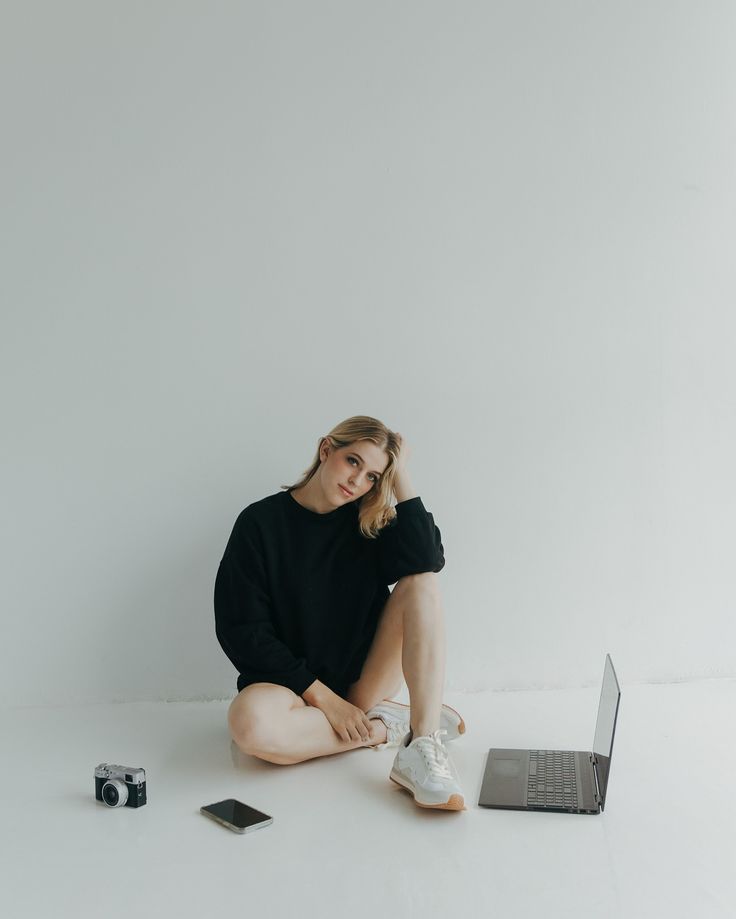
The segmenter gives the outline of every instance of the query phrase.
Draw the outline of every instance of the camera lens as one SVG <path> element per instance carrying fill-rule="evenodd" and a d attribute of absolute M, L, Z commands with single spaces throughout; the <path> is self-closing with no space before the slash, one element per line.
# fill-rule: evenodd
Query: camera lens
<path fill-rule="evenodd" d="M 117 807 L 125 805 L 128 797 L 128 790 L 127 785 L 119 780 L 110 780 L 103 785 L 101 793 L 104 803 L 111 807 Z"/>

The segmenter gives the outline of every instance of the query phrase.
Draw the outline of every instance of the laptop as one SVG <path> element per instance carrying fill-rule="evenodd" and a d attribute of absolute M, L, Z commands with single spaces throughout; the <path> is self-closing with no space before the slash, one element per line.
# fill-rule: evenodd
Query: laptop
<path fill-rule="evenodd" d="M 592 751 L 568 751 L 489 749 L 478 805 L 483 807 L 519 810 L 531 810 L 587 814 L 597 814 L 604 810 L 615 730 L 621 693 L 611 658 L 608 654 L 605 660 L 602 686 Z"/>

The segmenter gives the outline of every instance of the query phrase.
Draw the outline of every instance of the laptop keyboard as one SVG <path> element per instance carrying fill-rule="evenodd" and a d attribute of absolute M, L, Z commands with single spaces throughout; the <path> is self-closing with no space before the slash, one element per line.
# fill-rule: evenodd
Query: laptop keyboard
<path fill-rule="evenodd" d="M 568 808 L 578 808 L 575 759 L 575 752 L 565 751 L 531 750 L 530 755 L 527 806 L 540 806 Z"/>

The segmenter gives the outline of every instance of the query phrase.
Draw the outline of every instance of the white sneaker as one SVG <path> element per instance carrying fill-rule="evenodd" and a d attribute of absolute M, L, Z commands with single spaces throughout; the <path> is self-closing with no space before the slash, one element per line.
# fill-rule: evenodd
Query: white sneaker
<path fill-rule="evenodd" d="M 441 740 L 444 731 L 440 729 L 430 735 L 414 737 L 409 744 L 409 732 L 399 746 L 390 775 L 390 779 L 412 793 L 417 805 L 427 808 L 451 810 L 465 810 L 464 799 L 456 770 Z"/>
<path fill-rule="evenodd" d="M 374 750 L 392 747 L 398 747 L 410 730 L 410 706 L 391 700 L 384 700 L 377 705 L 370 709 L 366 714 L 369 719 L 380 718 L 387 727 L 387 739 L 384 743 L 372 746 Z M 440 728 L 446 735 L 446 741 L 452 741 L 465 732 L 465 724 L 459 713 L 448 706 L 443 704 L 441 708 L 440 719 Z"/>

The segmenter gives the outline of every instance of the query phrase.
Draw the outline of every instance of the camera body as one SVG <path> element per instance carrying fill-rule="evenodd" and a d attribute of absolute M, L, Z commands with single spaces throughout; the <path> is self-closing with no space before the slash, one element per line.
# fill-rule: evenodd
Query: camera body
<path fill-rule="evenodd" d="M 144 768 L 135 768 L 101 762 L 94 771 L 95 783 L 95 798 L 110 807 L 128 806 L 138 808 L 147 802 L 145 772 Z"/>

